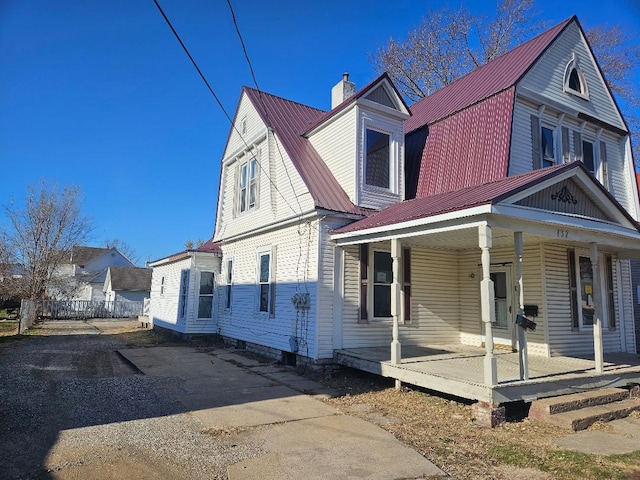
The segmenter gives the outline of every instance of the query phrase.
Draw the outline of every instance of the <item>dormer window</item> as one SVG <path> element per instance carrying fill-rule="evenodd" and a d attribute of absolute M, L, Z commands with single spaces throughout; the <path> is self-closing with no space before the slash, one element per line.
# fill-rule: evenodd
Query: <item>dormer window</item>
<path fill-rule="evenodd" d="M 367 185 L 386 189 L 390 189 L 390 135 L 382 132 L 370 129 L 366 129 L 366 136 L 365 181 Z"/>
<path fill-rule="evenodd" d="M 564 91 L 571 94 L 578 96 L 584 99 L 588 99 L 588 89 L 585 75 L 579 65 L 576 55 L 574 53 L 572 60 L 567 65 L 565 69 L 564 84 Z"/>

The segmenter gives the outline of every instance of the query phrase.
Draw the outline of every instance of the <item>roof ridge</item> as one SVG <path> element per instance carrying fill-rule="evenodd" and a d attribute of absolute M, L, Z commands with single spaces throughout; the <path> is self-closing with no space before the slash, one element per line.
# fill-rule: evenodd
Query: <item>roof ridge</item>
<path fill-rule="evenodd" d="M 242 86 L 243 90 L 247 90 L 255 92 L 259 95 L 263 94 L 281 100 L 304 107 L 315 110 L 321 113 L 325 113 L 328 111 L 315 107 L 311 106 L 307 104 L 293 100 L 274 94 L 258 89 L 244 85 L 246 86 Z"/>

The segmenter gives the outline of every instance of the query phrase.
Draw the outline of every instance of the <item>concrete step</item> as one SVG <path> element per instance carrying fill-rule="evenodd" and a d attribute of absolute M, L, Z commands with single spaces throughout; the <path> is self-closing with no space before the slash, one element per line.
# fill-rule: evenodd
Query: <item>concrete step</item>
<path fill-rule="evenodd" d="M 630 397 L 629 391 L 621 388 L 607 388 L 602 389 L 554 397 L 533 401 L 529 413 L 529 417 L 542 421 L 547 420 L 550 416 L 565 412 L 582 409 L 599 405 L 603 405 L 624 400 Z"/>
<path fill-rule="evenodd" d="M 609 422 L 613 420 L 627 417 L 632 411 L 640 411 L 640 398 L 628 398 L 628 399 L 611 403 L 604 405 L 598 405 L 559 413 L 550 415 L 546 421 L 553 424 L 576 431 L 584 430 L 593 424 L 599 421 Z"/>

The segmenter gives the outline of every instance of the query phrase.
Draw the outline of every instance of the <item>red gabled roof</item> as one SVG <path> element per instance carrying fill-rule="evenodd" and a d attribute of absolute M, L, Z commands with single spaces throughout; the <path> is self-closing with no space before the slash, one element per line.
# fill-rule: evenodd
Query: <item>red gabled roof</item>
<path fill-rule="evenodd" d="M 259 114 L 263 122 L 274 131 L 291 161 L 307 187 L 316 207 L 334 211 L 355 214 L 364 214 L 364 210 L 354 205 L 320 156 L 307 139 L 301 135 L 323 115 L 323 111 L 295 102 L 247 87 L 243 87 L 243 91 L 248 97 Z"/>
<path fill-rule="evenodd" d="M 574 16 L 543 33 L 471 72 L 412 105 L 411 110 L 413 116 L 405 122 L 405 132 L 408 133 L 427 124 L 432 124 L 457 112 L 513 86 L 522 78 L 556 38 L 576 17 Z"/>
<path fill-rule="evenodd" d="M 409 221 L 466 209 L 482 205 L 497 203 L 524 189 L 571 169 L 583 168 L 581 162 L 573 162 L 535 170 L 518 175 L 504 178 L 491 182 L 437 195 L 409 200 L 393 205 L 368 217 L 345 226 L 331 233 L 346 233 L 403 223 Z"/>

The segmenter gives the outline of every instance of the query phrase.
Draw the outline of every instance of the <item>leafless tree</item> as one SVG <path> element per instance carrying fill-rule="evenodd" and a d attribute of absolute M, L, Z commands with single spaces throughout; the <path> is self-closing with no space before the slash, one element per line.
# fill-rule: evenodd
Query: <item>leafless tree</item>
<path fill-rule="evenodd" d="M 137 264 L 139 260 L 139 256 L 135 249 L 131 245 L 124 241 L 120 239 L 108 239 L 104 241 L 104 246 L 107 248 L 115 248 L 132 262 L 135 264 Z"/>
<path fill-rule="evenodd" d="M 191 238 L 186 240 L 184 245 L 187 250 L 192 250 L 192 249 L 201 247 L 204 243 L 204 240 L 200 239 L 197 239 L 194 244 L 194 242 Z"/>
<path fill-rule="evenodd" d="M 38 185 L 30 186 L 23 206 L 12 203 L 3 207 L 10 225 L 2 234 L 8 249 L 14 253 L 16 263 L 23 268 L 26 289 L 25 296 L 34 299 L 46 297 L 47 288 L 54 286 L 56 279 L 53 274 L 61 263 L 68 255 L 74 245 L 85 243 L 93 229 L 92 221 L 82 215 L 80 193 L 78 187 L 65 186 L 60 192 L 55 185 L 42 181 Z"/>
<path fill-rule="evenodd" d="M 621 25 L 617 24 L 612 26 L 602 24 L 584 29 L 585 33 L 604 74 L 606 82 L 618 101 L 624 113 L 632 138 L 637 139 L 640 132 L 640 118 L 638 110 L 640 106 L 640 100 L 636 84 L 632 82 L 633 72 L 637 70 L 640 63 L 640 45 L 631 38 Z M 634 142 L 634 156 L 637 167 L 640 163 L 640 142 Z"/>
<path fill-rule="evenodd" d="M 378 71 L 388 72 L 401 94 L 411 101 L 415 101 L 454 81 L 461 76 L 495 58 L 541 29 L 542 23 L 536 19 L 538 15 L 534 10 L 534 0 L 503 0 L 499 5 L 494 18 L 473 15 L 463 6 L 455 10 L 445 8 L 429 11 L 418 26 L 409 32 L 406 40 L 400 41 L 390 38 L 386 45 L 369 57 Z"/>
<path fill-rule="evenodd" d="M 546 26 L 535 9 L 535 0 L 501 0 L 493 16 L 473 15 L 463 6 L 453 10 L 446 8 L 429 11 L 419 25 L 408 33 L 406 40 L 391 39 L 374 54 L 370 55 L 370 59 L 379 72 L 388 72 L 401 94 L 410 101 L 416 101 L 449 84 L 463 75 L 499 56 L 538 33 Z M 640 63 L 640 47 L 620 25 L 596 25 L 585 29 L 586 36 L 603 71 L 608 84 L 625 115 L 632 137 L 640 130 L 640 97 L 637 86 L 631 80 Z M 636 162 L 640 163 L 640 141 L 634 143 L 634 154 Z"/>

